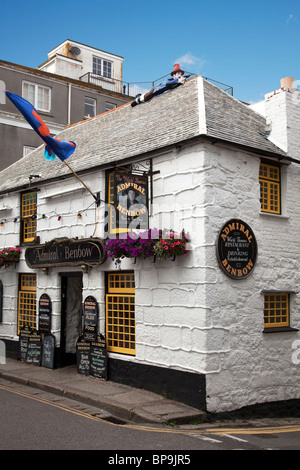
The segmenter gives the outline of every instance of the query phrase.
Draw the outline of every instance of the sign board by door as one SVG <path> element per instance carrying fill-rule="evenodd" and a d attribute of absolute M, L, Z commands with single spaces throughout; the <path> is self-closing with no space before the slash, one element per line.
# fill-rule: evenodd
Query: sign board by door
<path fill-rule="evenodd" d="M 91 342 L 90 357 L 90 374 L 91 376 L 105 380 L 107 379 L 107 351 L 105 342 L 98 337 L 97 341 Z"/>
<path fill-rule="evenodd" d="M 83 312 L 83 336 L 86 341 L 95 341 L 97 336 L 98 311 L 98 304 L 95 298 L 89 295 L 84 301 Z"/>
<path fill-rule="evenodd" d="M 42 366 L 49 368 L 54 369 L 55 348 L 55 337 L 51 334 L 49 334 L 44 336 L 43 340 L 42 361 Z"/>
<path fill-rule="evenodd" d="M 50 333 L 51 329 L 51 319 L 52 309 L 51 300 L 48 294 L 43 293 L 45 294 L 42 294 L 39 300 L 39 331 L 43 333 Z"/>
<path fill-rule="evenodd" d="M 77 370 L 79 374 L 83 374 L 87 375 L 104 380 L 107 380 L 107 352 L 105 340 L 101 336 L 97 336 L 96 341 L 85 341 L 82 335 L 78 340 L 76 345 L 77 355 Z"/>
<path fill-rule="evenodd" d="M 29 337 L 31 333 L 32 329 L 28 326 L 26 325 L 25 327 L 24 325 L 20 331 L 19 338 L 19 350 L 18 357 L 23 363 L 24 361 L 25 363 L 27 354 Z"/>
<path fill-rule="evenodd" d="M 77 372 L 80 374 L 88 375 L 89 374 L 90 362 L 90 342 L 85 341 L 82 336 L 80 337 L 77 342 L 76 346 L 77 368 Z"/>
<path fill-rule="evenodd" d="M 25 362 L 28 364 L 37 365 L 35 366 L 40 366 L 41 362 L 42 354 L 42 337 L 37 330 L 33 330 L 31 334 L 29 335 L 28 340 L 28 344 Z"/>

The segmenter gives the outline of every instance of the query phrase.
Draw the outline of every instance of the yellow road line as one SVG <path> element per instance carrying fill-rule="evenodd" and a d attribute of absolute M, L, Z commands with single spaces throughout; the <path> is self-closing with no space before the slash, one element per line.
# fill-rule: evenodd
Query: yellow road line
<path fill-rule="evenodd" d="M 255 427 L 249 428 L 220 428 L 190 429 L 178 429 L 162 428 L 143 425 L 127 424 L 122 424 L 122 425 L 108 421 L 100 417 L 94 416 L 86 412 L 74 409 L 67 406 L 58 404 L 44 398 L 37 397 L 25 392 L 16 390 L 5 386 L 0 385 L 0 389 L 34 400 L 41 403 L 46 404 L 88 419 L 105 423 L 114 426 L 135 430 L 152 432 L 178 434 L 193 435 L 208 435 L 243 434 L 272 434 L 276 433 L 299 432 L 300 430 L 300 425 L 278 426 Z"/>

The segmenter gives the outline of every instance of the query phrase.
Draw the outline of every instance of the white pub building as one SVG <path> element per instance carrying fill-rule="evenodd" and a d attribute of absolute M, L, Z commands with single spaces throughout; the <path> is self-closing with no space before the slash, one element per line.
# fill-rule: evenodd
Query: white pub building
<path fill-rule="evenodd" d="M 5 342 L 7 354 L 20 360 L 20 339 L 23 330 L 55 338 L 55 368 L 78 362 L 78 346 L 100 338 L 107 351 L 107 379 L 154 391 L 211 413 L 232 411 L 255 405 L 293 403 L 300 398 L 300 301 L 299 297 L 300 159 L 300 91 L 282 82 L 281 88 L 267 95 L 264 101 L 254 106 L 244 104 L 197 75 L 178 88 L 133 108 L 128 104 L 65 129 L 57 138 L 76 142 L 76 152 L 67 160 L 68 166 L 57 159 L 53 162 L 44 159 L 42 146 L 0 173 L 0 272 L 1 288 L 0 339 Z"/>

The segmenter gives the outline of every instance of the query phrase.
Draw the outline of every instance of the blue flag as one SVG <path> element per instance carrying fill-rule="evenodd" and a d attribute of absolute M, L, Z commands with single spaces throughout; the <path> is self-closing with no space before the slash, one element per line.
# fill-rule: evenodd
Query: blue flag
<path fill-rule="evenodd" d="M 70 156 L 75 152 L 76 145 L 73 141 L 61 141 L 60 140 L 50 136 L 50 131 L 46 125 L 40 117 L 35 109 L 30 102 L 15 94 L 7 91 L 4 91 L 8 97 L 21 113 L 27 121 L 31 126 L 43 140 L 45 144 L 45 158 L 52 160 L 55 160 L 56 156 L 62 161 L 66 160 Z"/>

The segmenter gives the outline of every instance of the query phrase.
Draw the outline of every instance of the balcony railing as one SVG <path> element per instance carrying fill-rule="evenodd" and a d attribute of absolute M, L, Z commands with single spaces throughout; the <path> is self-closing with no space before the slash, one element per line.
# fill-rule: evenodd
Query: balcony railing
<path fill-rule="evenodd" d="M 168 74 L 163 76 L 159 78 L 154 81 L 142 82 L 127 82 L 116 79 L 109 78 L 102 76 L 93 74 L 89 72 L 80 77 L 81 81 L 99 86 L 106 90 L 115 92 L 127 95 L 133 97 L 140 93 L 143 94 L 150 90 L 154 85 L 163 81 L 170 75 Z M 206 80 L 212 83 L 224 91 L 233 96 L 233 87 L 218 81 L 211 79 L 207 77 L 202 77 Z M 188 78 L 192 77 L 197 75 L 197 74 L 186 72 L 185 75 Z"/>

